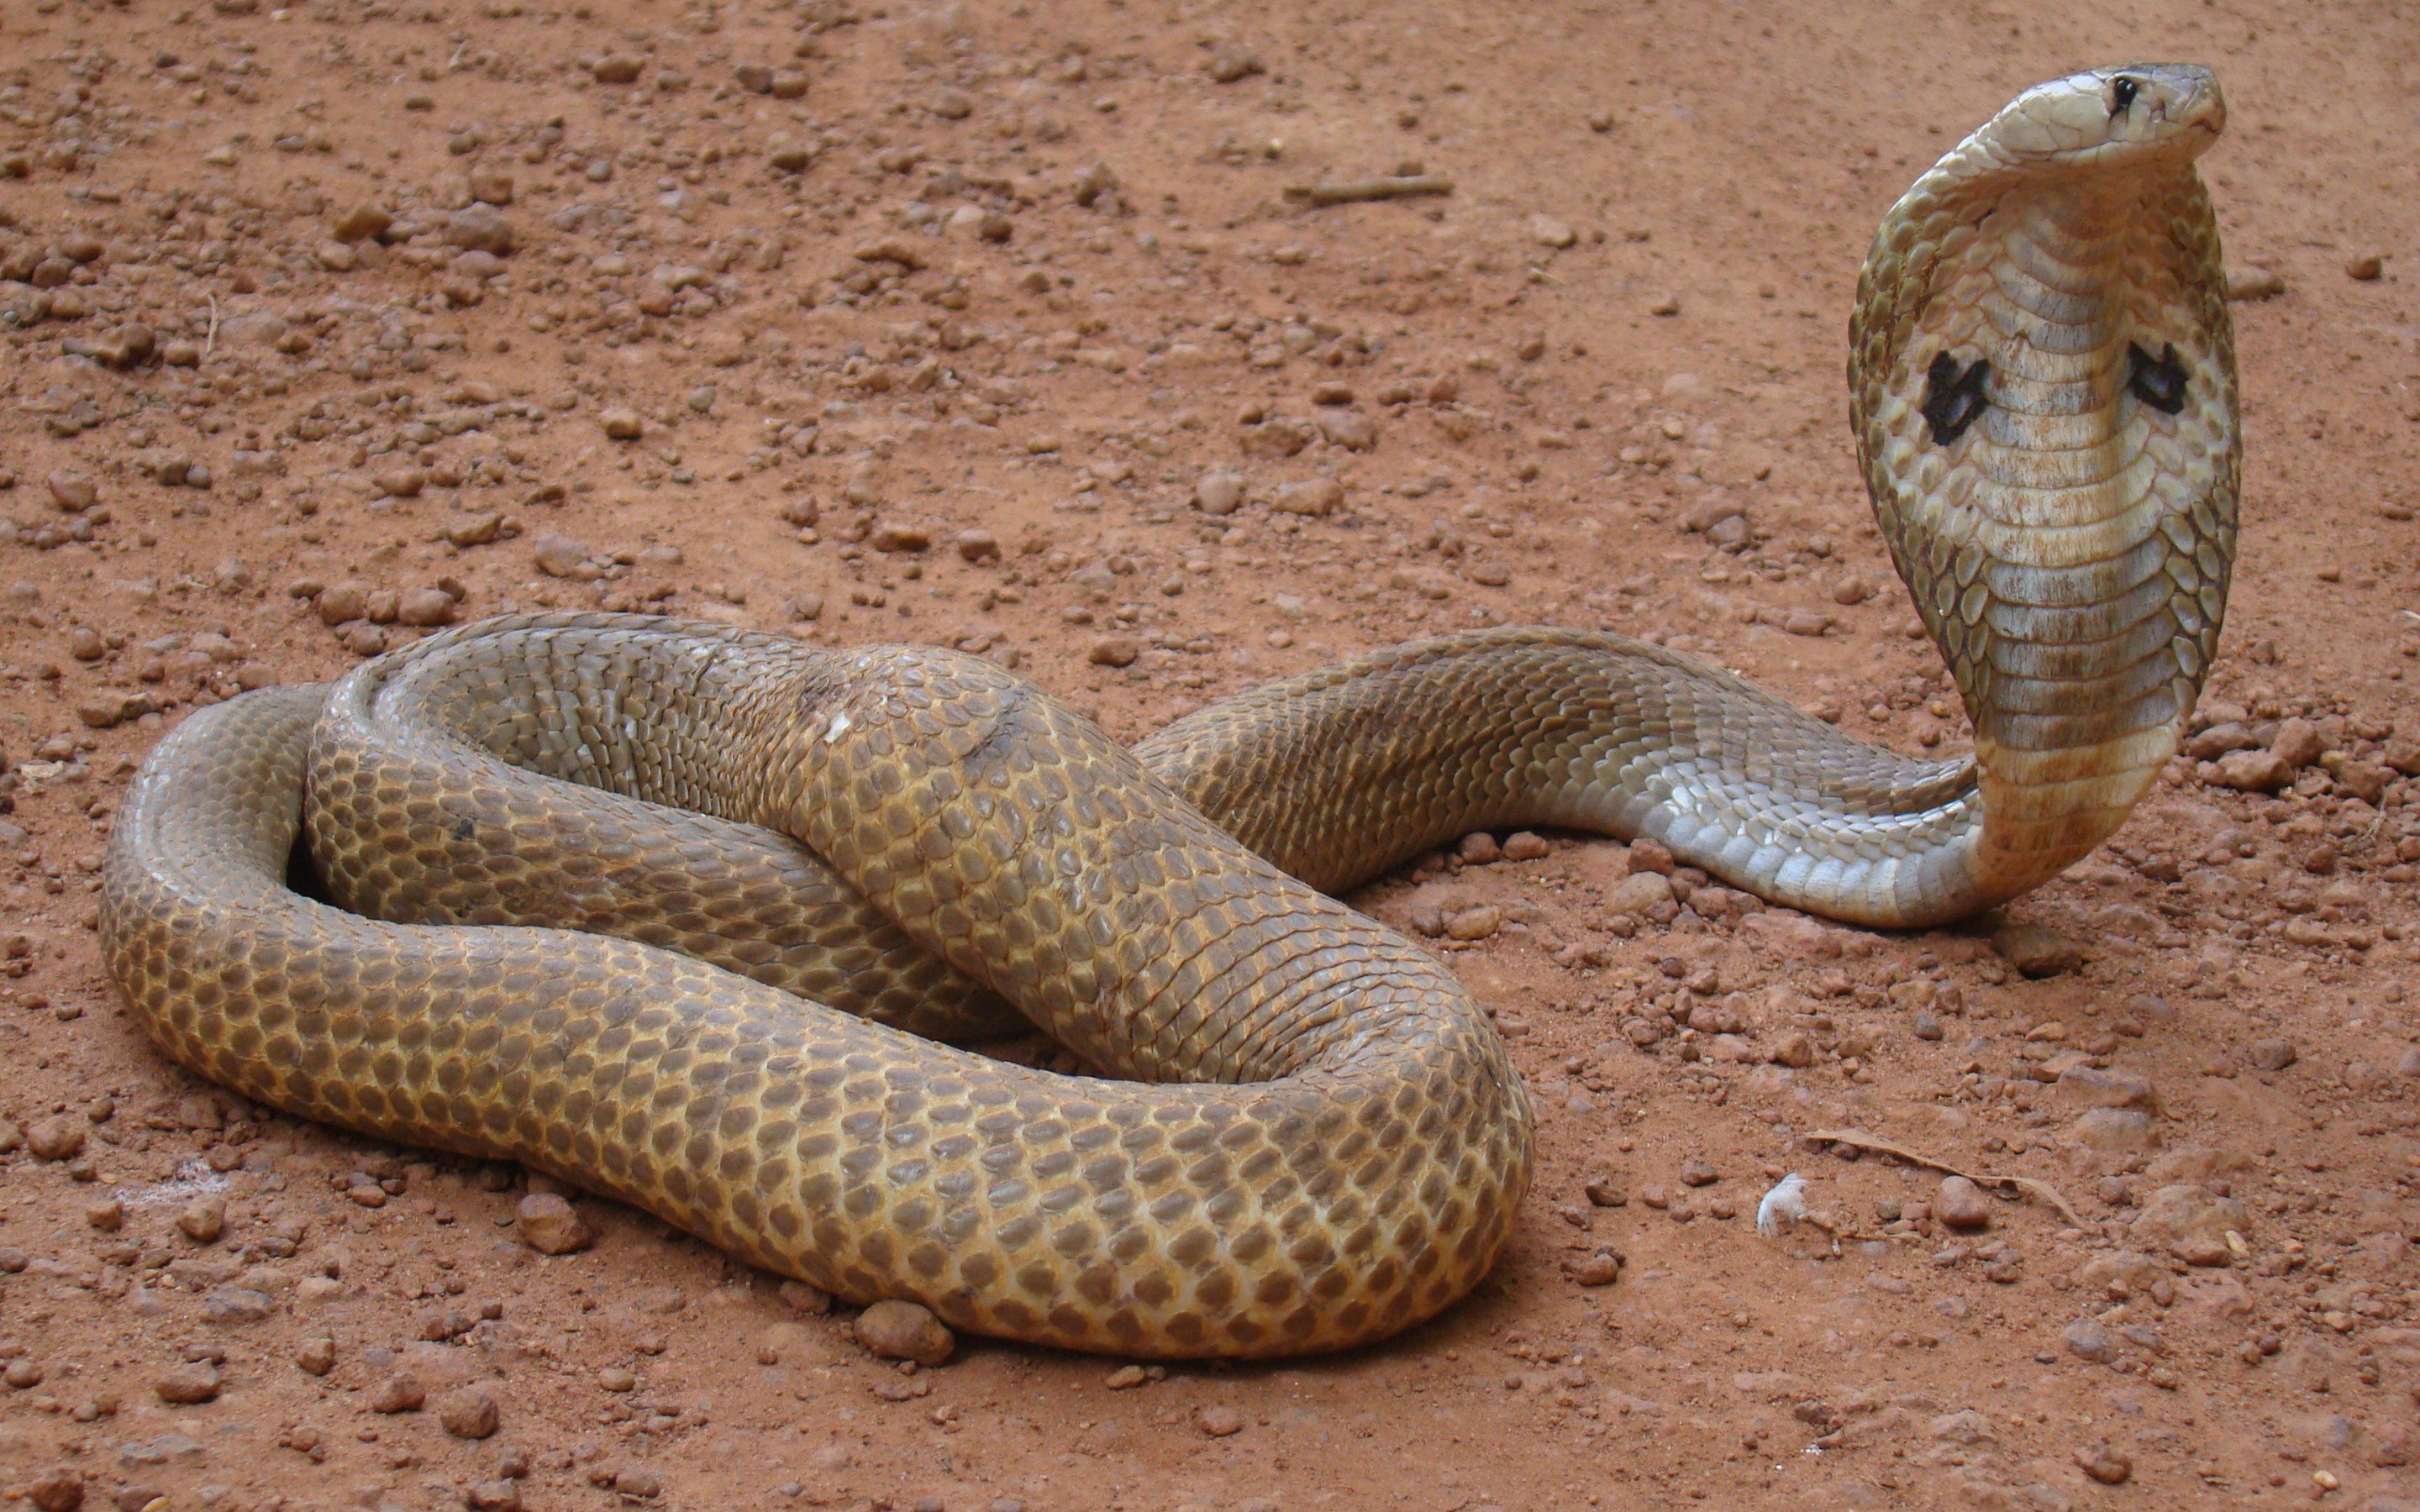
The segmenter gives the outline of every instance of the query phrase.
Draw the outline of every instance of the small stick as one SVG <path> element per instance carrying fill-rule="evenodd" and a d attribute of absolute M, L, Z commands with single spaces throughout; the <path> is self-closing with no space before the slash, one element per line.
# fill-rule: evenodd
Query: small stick
<path fill-rule="evenodd" d="M 204 354 L 206 360 L 214 348 L 215 335 L 219 326 L 220 313 L 214 293 L 205 293 L 209 302 L 209 315 Z"/>
<path fill-rule="evenodd" d="M 1858 1130 L 1818 1130 L 1802 1136 L 1810 1147 L 1828 1143 L 1843 1144 L 1895 1156 L 1909 1163 L 1967 1179 L 1979 1185 L 2016 1190 L 2052 1204 L 2074 1227 L 2088 1227 L 2061 1195 L 2042 1181 L 2020 1176 L 1969 1172 L 1948 1163 Z"/>
<path fill-rule="evenodd" d="M 1287 200 L 1315 207 L 1434 195 L 1450 195 L 1453 190 L 1452 181 L 1440 176 L 1419 175 L 1380 177 L 1335 183 L 1288 186 L 1282 191 Z"/>

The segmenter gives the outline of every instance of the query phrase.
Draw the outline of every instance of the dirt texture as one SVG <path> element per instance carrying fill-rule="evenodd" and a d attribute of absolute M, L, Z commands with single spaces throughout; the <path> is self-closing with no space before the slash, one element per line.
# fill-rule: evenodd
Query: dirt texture
<path fill-rule="evenodd" d="M 0 20 L 0 1506 L 29 1507 L 1344 1508 L 2420 1506 L 2420 1007 L 2411 1000 L 2420 857 L 2420 175 L 2409 147 L 2420 41 L 2395 6 L 2234 0 L 2105 7 L 1611 4 L 669 4 L 26 0 Z M 939 641 L 995 656 L 1132 740 L 1202 701 L 1361 649 L 1455 626 L 1529 621 L 1620 629 L 1715 658 L 1869 739 L 1954 751 L 1962 718 L 1871 527 L 1843 416 L 1844 322 L 1871 227 L 1925 164 L 2021 88 L 2075 67 L 2148 55 L 2216 66 L 2234 124 L 2206 162 L 2236 285 L 2246 444 L 2242 566 L 2191 751 L 2104 851 L 1994 919 L 1886 936 L 1762 908 L 1643 845 L 1560 835 L 1475 836 L 1354 900 L 1439 949 L 1488 1005 L 1541 1108 L 1541 1173 L 1504 1263 L 1464 1304 L 1383 1348 L 1268 1367 L 1152 1366 L 937 1336 L 910 1310 L 848 1315 L 633 1213 L 513 1171 L 371 1146 L 194 1083 L 140 1037 L 101 968 L 92 936 L 101 851 L 128 774 L 181 713 L 259 685 L 324 679 L 432 625 L 535 606 L 652 609 L 845 643 Z"/>

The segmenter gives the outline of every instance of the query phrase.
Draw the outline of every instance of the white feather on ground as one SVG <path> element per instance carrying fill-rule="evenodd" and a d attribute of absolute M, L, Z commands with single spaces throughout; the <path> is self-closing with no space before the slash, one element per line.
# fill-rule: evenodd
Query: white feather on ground
<path fill-rule="evenodd" d="M 1790 1173 L 1765 1194 L 1758 1207 L 1756 1224 L 1758 1233 L 1768 1239 L 1776 1239 L 1807 1216 L 1805 1178 L 1797 1173 Z"/>

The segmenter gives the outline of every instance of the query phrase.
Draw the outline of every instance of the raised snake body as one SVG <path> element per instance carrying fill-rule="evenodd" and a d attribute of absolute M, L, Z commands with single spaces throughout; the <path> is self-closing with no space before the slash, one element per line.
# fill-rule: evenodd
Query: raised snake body
<path fill-rule="evenodd" d="M 1870 925 L 1922 926 L 1981 909 L 2051 876 L 2110 832 L 2174 749 L 2218 636 L 2234 542 L 2237 448 L 2232 358 L 2211 210 L 2192 163 L 2224 119 L 2208 72 L 2165 65 L 2098 70 L 2029 90 L 1951 152 L 1900 201 L 1874 241 L 1854 318 L 1851 378 L 1860 456 L 1895 558 L 1956 674 L 1978 732 L 1972 762 L 1915 762 L 1851 740 L 1724 671 L 1609 634 L 1504 629 L 1414 643 L 1260 687 L 1178 721 L 1130 753 L 1030 685 L 978 658 L 912 646 L 834 651 L 716 627 L 611 615 L 523 616 L 461 627 L 367 663 L 332 687 L 269 689 L 194 715 L 154 751 L 121 806 L 105 872 L 102 943 L 146 1028 L 182 1064 L 268 1104 L 377 1135 L 522 1163 L 645 1208 L 749 1261 L 856 1299 L 914 1298 L 962 1329 L 1135 1356 L 1270 1355 L 1353 1346 L 1435 1315 L 1493 1264 L 1530 1178 L 1531 1115 L 1500 1041 L 1465 989 L 1431 955 L 1326 896 L 1468 827 L 1541 823 L 1663 839 L 1677 855 L 1768 899 Z M 1052 1075 L 934 1042 L 1012 1027 L 1024 1017 L 1118 1081 Z M 287 887 L 298 830 L 336 908 Z"/>

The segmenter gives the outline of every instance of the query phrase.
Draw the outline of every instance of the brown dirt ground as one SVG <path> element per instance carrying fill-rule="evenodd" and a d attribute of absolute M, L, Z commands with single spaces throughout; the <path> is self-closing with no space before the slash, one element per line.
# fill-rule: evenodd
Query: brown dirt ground
<path fill-rule="evenodd" d="M 0 1495 L 67 1506 L 395 1506 L 1320 1507 L 2420 1505 L 2416 1011 L 2410 1002 L 2420 789 L 2379 764 L 2412 760 L 2420 187 L 2408 146 L 2420 49 L 2399 7 L 2294 1 L 1957 6 L 1265 4 L 626 4 L 35 0 L 0 8 L 0 733 L 14 809 L 1 823 L 0 1146 L 60 1115 L 83 1156 L 0 1155 Z M 1705 903 L 1621 934 L 1606 904 L 1632 858 L 1613 841 L 1390 879 L 1360 901 L 1398 923 L 1492 903 L 1504 927 L 1450 957 L 1497 1016 L 1542 1107 L 1540 1180 L 1497 1276 L 1442 1319 L 1377 1350 L 1264 1368 L 1185 1367 L 1113 1391 L 1109 1362 L 970 1341 L 947 1367 L 903 1376 L 755 1274 L 639 1215 L 590 1202 L 596 1248 L 549 1259 L 512 1242 L 517 1175 L 381 1148 L 209 1094 L 156 1055 L 117 1004 L 91 940 L 99 853 L 126 775 L 179 712 L 262 682 L 325 679 L 409 630 L 373 621 L 605 602 L 854 640 L 939 640 L 999 655 L 1128 738 L 1222 692 L 1424 631 L 1506 620 L 1573 623 L 1668 637 L 1887 743 L 1955 748 L 1962 728 L 1870 529 L 1842 419 L 1843 325 L 1869 229 L 1920 167 L 2019 88 L 2075 66 L 2140 54 L 2215 64 L 2235 122 L 2207 166 L 2235 269 L 2281 275 L 2283 294 L 2237 306 L 2247 447 L 2242 568 L 2203 718 L 2319 760 L 2276 796 L 2228 791 L 2187 760 L 2105 852 L 2009 911 L 2082 942 L 2082 966 L 2038 981 L 2012 973 L 1982 928 L 1886 937 Z M 1807 1132 L 1853 1124 L 1965 1166 L 2037 1177 L 2075 1206 L 1993 1201 L 1982 1233 L 1942 1229 L 1932 1173 L 1807 1147 Z M 1450 198 L 1304 210 L 1282 186 L 1391 171 L 1410 158 L 1456 181 Z M 1828 1222 L 1768 1242 L 1750 1221 L 1760 1194 L 1793 1169 Z M 502 1408 L 493 1438 L 449 1434 L 438 1400 L 467 1387 Z M 170 1406 L 156 1383 L 188 1362 L 215 1362 L 216 1400 Z M 1197 480 L 1233 468 L 1246 488 L 1232 515 L 1196 507 Z M 422 1412 L 371 1410 L 397 1370 L 431 1394 Z M 392 212 L 385 243 L 333 236 L 365 204 Z M 200 1243 L 174 1221 L 215 1195 L 225 1231 Z M 1565 1272 L 1602 1249 L 1628 1260 L 1609 1288 Z M 2104 1444 L 2132 1478 L 2106 1488 L 2078 1463 Z M 1729 552 L 1687 527 L 1745 513 Z M 964 561 L 950 538 L 976 528 L 1003 552 Z"/>

